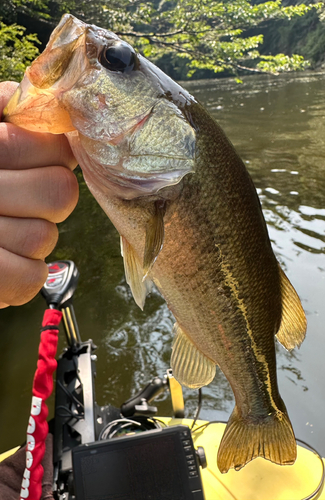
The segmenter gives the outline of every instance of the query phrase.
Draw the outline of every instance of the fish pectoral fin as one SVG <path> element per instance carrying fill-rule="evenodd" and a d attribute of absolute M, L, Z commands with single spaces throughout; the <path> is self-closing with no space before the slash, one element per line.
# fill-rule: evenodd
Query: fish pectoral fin
<path fill-rule="evenodd" d="M 155 211 L 153 215 L 149 220 L 147 224 L 146 231 L 146 235 L 143 266 L 144 272 L 144 278 L 146 278 L 158 256 L 159 253 L 162 248 L 164 240 L 164 222 L 165 206 L 165 202 L 161 200 L 155 201 Z"/>
<path fill-rule="evenodd" d="M 305 338 L 307 323 L 306 317 L 299 298 L 295 290 L 282 269 L 279 264 L 282 302 L 282 316 L 280 326 L 276 336 L 278 340 L 286 349 L 290 350 L 297 346 L 299 347 Z"/>
<path fill-rule="evenodd" d="M 144 275 L 143 268 L 138 257 L 133 248 L 125 238 L 122 235 L 120 239 L 121 247 L 121 253 L 123 258 L 126 280 L 130 287 L 135 301 L 142 311 L 144 306 L 146 295 L 151 291 L 151 281 L 147 279 L 145 281 L 143 278 Z"/>
<path fill-rule="evenodd" d="M 171 363 L 171 367 L 173 371 L 173 375 L 177 379 L 179 383 L 188 387 L 197 389 L 205 385 L 208 385 L 214 378 L 216 371 L 216 364 L 208 358 L 201 352 L 184 332 L 176 322 L 174 328 L 175 337 L 172 350 Z"/>
<path fill-rule="evenodd" d="M 221 473 L 225 473 L 232 468 L 239 470 L 252 460 L 258 457 L 262 457 L 275 463 L 281 465 L 291 465 L 296 461 L 297 449 L 296 442 L 293 430 L 288 415 L 280 411 L 274 413 L 262 419 L 258 417 L 255 422 L 249 421 L 240 417 L 236 406 L 230 417 L 219 447 L 217 459 L 218 467 Z"/>

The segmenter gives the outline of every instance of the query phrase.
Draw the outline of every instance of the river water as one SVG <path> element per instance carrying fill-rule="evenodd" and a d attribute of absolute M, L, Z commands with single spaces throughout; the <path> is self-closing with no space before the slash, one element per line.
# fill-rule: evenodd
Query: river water
<path fill-rule="evenodd" d="M 228 79 L 186 82 L 187 89 L 199 99 L 219 122 L 239 152 L 252 176 L 260 198 L 275 253 L 301 298 L 308 320 L 307 337 L 301 348 L 290 353 L 277 345 L 278 376 L 281 395 L 285 402 L 297 436 L 317 448 L 325 457 L 325 356 L 325 144 L 325 74 L 303 73 L 297 75 L 245 77 L 242 85 Z M 81 197 L 77 208 L 70 218 L 60 226 L 60 242 L 48 260 L 71 259 L 75 261 L 81 274 L 79 285 L 75 295 L 75 308 L 81 334 L 84 340 L 91 337 L 98 346 L 97 383 L 97 402 L 104 404 L 111 403 L 118 406 L 155 375 L 163 376 L 169 365 L 173 319 L 161 297 L 155 292 L 148 298 L 143 313 L 135 304 L 125 282 L 118 235 L 83 183 L 81 173 L 77 172 L 81 188 Z M 40 326 L 45 302 L 38 296 L 30 304 L 17 308 L 9 308 L 0 312 L 0 452 L 24 441 L 29 412 L 32 380 L 36 362 Z M 213 420 L 227 419 L 234 405 L 232 392 L 224 376 L 219 371 L 213 383 L 203 389 L 203 404 L 200 417 Z M 186 416 L 193 416 L 197 402 L 197 391 L 185 390 Z M 168 395 L 162 395 L 157 403 L 161 415 L 171 414 L 171 405 Z M 64 335 L 61 331 L 60 349 L 64 346 Z"/>

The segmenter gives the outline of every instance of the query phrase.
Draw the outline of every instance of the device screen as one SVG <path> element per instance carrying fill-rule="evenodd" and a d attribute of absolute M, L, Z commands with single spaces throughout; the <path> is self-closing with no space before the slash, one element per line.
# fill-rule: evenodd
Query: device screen
<path fill-rule="evenodd" d="M 80 456 L 78 461 L 81 474 L 75 479 L 77 491 L 79 488 L 78 481 L 82 482 L 83 497 L 77 494 L 78 500 L 107 500 L 128 500 L 132 499 L 159 500 L 175 499 L 182 500 L 186 498 L 181 479 L 182 473 L 179 466 L 179 455 L 178 444 L 172 436 L 164 436 L 164 439 L 138 442 L 127 442 L 125 447 L 120 445 L 118 449 L 114 446 L 91 450 L 85 456 Z"/>

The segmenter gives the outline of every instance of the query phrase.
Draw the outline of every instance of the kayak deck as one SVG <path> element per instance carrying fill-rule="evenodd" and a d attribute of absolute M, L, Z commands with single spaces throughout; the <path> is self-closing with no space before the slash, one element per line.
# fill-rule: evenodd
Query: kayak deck
<path fill-rule="evenodd" d="M 297 460 L 293 466 L 282 466 L 274 464 L 267 460 L 260 458 L 255 459 L 239 471 L 230 470 L 227 474 L 221 474 L 216 463 L 218 447 L 225 428 L 225 424 L 219 423 L 211 423 L 206 427 L 193 433 L 194 447 L 203 446 L 206 454 L 208 466 L 201 471 L 203 486 L 206 500 L 303 500 L 316 490 L 322 479 L 323 469 L 321 461 L 316 454 L 299 445 L 297 451 Z M 186 419 L 158 418 L 169 426 L 181 424 L 191 426 L 193 420 Z M 309 499 L 325 500 L 325 490 L 319 492 L 314 496 Z M 194 429 L 208 422 L 198 421 Z"/>

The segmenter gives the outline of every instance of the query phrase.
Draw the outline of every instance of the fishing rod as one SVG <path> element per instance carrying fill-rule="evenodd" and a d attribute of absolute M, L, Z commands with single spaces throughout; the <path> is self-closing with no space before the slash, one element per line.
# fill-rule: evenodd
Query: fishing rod
<path fill-rule="evenodd" d="M 155 416 L 159 410 L 151 402 L 164 390 L 170 390 L 174 416 L 184 418 L 184 402 L 182 389 L 169 370 L 163 378 L 155 377 L 137 394 L 131 397 L 118 408 L 111 405 L 97 405 L 95 394 L 96 361 L 95 346 L 92 340 L 82 341 L 72 302 L 80 274 L 72 261 L 58 261 L 50 264 L 48 278 L 41 292 L 50 310 L 61 311 L 67 344 L 57 362 L 55 395 L 55 417 L 50 423 L 50 430 L 53 434 L 53 495 L 56 500 L 88 500 L 90 493 L 104 498 L 128 492 L 128 498 L 139 500 L 150 498 L 150 492 L 155 490 L 155 500 L 180 500 L 204 500 L 200 468 L 207 464 L 203 447 L 194 448 L 190 429 L 183 425 L 168 427 Z"/>
<path fill-rule="evenodd" d="M 48 265 L 49 274 L 42 291 L 47 303 L 48 307 L 44 314 L 42 324 L 37 366 L 33 380 L 31 410 L 27 429 L 26 452 L 26 465 L 23 475 L 20 494 L 20 500 L 27 499 L 37 500 L 41 499 L 43 470 L 41 463 L 45 453 L 45 443 L 48 432 L 48 425 L 47 421 L 48 411 L 46 401 L 53 391 L 53 374 L 57 366 L 56 355 L 58 342 L 59 326 L 62 316 L 66 318 L 65 322 L 67 337 L 72 349 L 76 349 L 80 342 L 80 338 L 73 311 L 71 300 L 77 285 L 79 274 L 75 264 L 71 261 L 61 261 Z"/>

